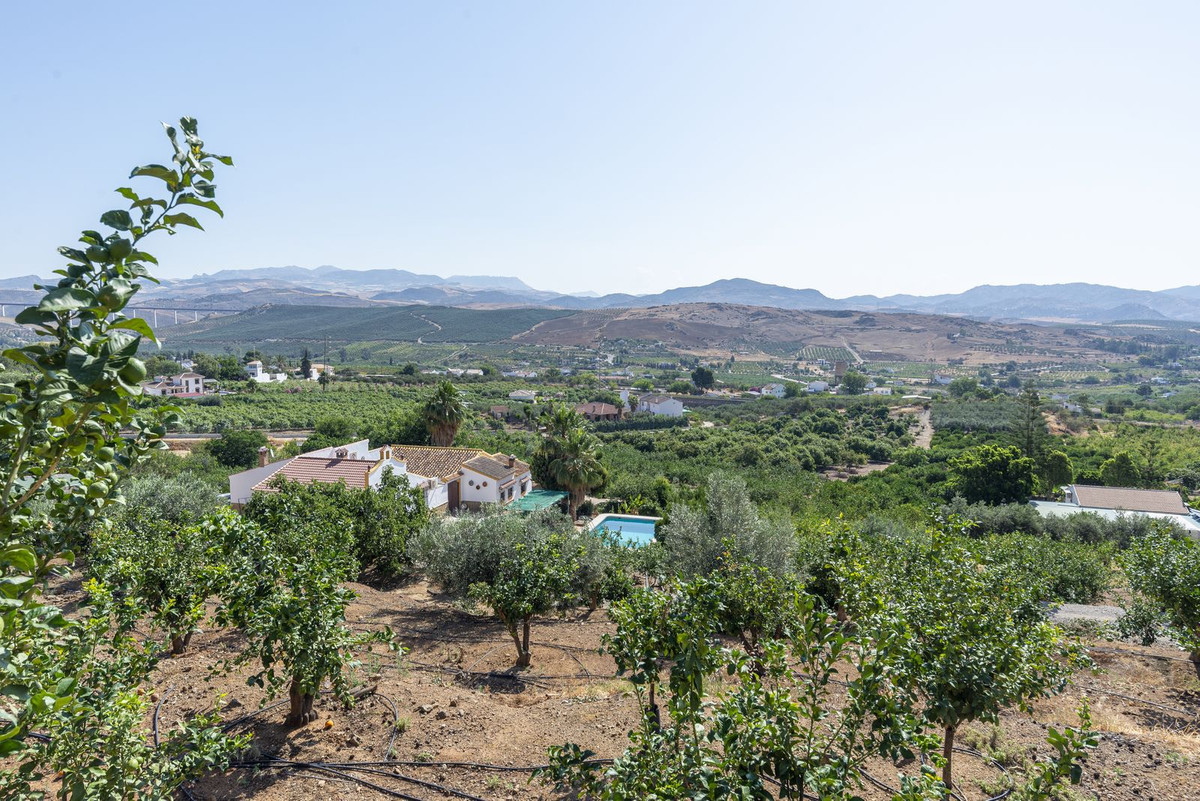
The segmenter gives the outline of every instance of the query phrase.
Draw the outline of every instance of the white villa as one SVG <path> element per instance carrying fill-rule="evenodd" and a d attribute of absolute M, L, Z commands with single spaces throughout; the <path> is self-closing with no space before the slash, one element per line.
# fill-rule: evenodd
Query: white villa
<path fill-rule="evenodd" d="M 186 372 L 173 376 L 157 376 L 151 381 L 142 382 L 143 393 L 152 396 L 183 396 L 200 395 L 205 393 L 205 380 L 203 376 L 194 372 Z"/>
<path fill-rule="evenodd" d="M 387 468 L 423 491 L 429 510 L 455 512 L 462 508 L 477 509 L 488 504 L 504 504 L 523 498 L 533 487 L 530 466 L 512 456 L 488 453 L 482 449 L 399 445 L 370 449 L 368 439 L 344 445 L 326 448 L 270 463 L 267 448 L 260 449 L 258 467 L 230 476 L 230 503 L 239 508 L 257 492 L 275 492 L 272 482 L 277 476 L 304 483 L 344 483 L 347 487 L 378 488 Z"/>
<path fill-rule="evenodd" d="M 650 395 L 639 398 L 637 412 L 649 412 L 656 415 L 672 417 L 683 417 L 685 410 L 682 401 L 667 395 Z"/>
<path fill-rule="evenodd" d="M 786 394 L 786 388 L 784 384 L 780 383 L 771 383 L 763 386 L 759 389 L 760 394 L 765 397 L 784 398 Z"/>
<path fill-rule="evenodd" d="M 508 394 L 508 399 L 514 401 L 531 403 L 536 401 L 538 393 L 534 390 L 519 389 L 513 391 Z"/>

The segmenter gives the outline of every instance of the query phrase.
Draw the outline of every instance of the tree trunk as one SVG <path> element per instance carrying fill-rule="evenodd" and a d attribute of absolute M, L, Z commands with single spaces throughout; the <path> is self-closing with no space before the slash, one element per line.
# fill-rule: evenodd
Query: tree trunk
<path fill-rule="evenodd" d="M 314 694 L 303 693 L 298 679 L 293 678 L 289 690 L 290 707 L 288 716 L 285 720 L 285 726 L 302 726 L 316 720 L 318 714 L 313 710 Z"/>
<path fill-rule="evenodd" d="M 177 635 L 171 638 L 171 653 L 174 655 L 180 655 L 184 653 L 188 644 L 192 636 L 192 631 L 182 635 Z"/>
<path fill-rule="evenodd" d="M 659 708 L 655 698 L 655 684 L 650 682 L 649 687 L 648 704 L 652 720 L 653 726 L 656 731 L 661 729 L 661 716 Z"/>
<path fill-rule="evenodd" d="M 957 726 L 955 725 L 948 725 L 945 729 L 943 752 L 944 764 L 942 774 L 942 780 L 948 791 L 952 788 L 952 770 L 953 744 Z"/>
<path fill-rule="evenodd" d="M 531 663 L 530 638 L 530 619 L 526 618 L 523 622 L 523 641 L 518 645 L 520 654 L 517 664 L 518 667 L 529 667 Z"/>

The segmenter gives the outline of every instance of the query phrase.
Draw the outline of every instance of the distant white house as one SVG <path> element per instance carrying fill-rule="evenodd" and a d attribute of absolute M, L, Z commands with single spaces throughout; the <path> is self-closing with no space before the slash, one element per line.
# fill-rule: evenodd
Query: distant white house
<path fill-rule="evenodd" d="M 873 387 L 871 391 L 873 395 L 882 396 L 889 396 L 893 394 L 893 389 L 890 387 L 877 386 Z"/>
<path fill-rule="evenodd" d="M 249 379 L 258 383 L 265 383 L 282 382 L 287 380 L 287 375 L 284 373 L 270 373 L 265 371 L 262 362 L 258 360 L 253 360 L 245 365 Z"/>
<path fill-rule="evenodd" d="M 667 395 L 650 395 L 639 398 L 637 412 L 648 412 L 655 415 L 673 417 L 683 417 L 685 410 L 682 401 Z"/>
<path fill-rule="evenodd" d="M 785 385 L 781 383 L 771 383 L 763 386 L 759 389 L 759 393 L 763 396 L 768 397 L 781 398 L 785 397 L 786 391 Z"/>
<path fill-rule="evenodd" d="M 194 372 L 185 372 L 174 376 L 157 376 L 151 381 L 142 382 L 143 394 L 154 396 L 172 396 L 176 397 L 198 395 L 205 394 L 205 380 L 203 376 Z"/>
<path fill-rule="evenodd" d="M 532 390 L 521 389 L 512 391 L 508 395 L 508 400 L 523 402 L 535 402 L 538 394 L 536 390 Z"/>
<path fill-rule="evenodd" d="M 824 393 L 829 391 L 829 383 L 825 381 L 815 381 L 807 383 L 806 390 L 809 393 Z"/>
<path fill-rule="evenodd" d="M 932 379 L 932 384 L 944 386 L 949 385 L 953 380 L 951 376 L 948 376 L 939 374 L 935 374 Z"/>

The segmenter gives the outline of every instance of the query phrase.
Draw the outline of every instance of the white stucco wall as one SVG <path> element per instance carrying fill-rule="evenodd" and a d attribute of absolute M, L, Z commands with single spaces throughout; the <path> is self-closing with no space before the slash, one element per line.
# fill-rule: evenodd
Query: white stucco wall
<path fill-rule="evenodd" d="M 276 472 L 291 461 L 290 458 L 271 463 L 264 467 L 253 468 L 249 470 L 234 474 L 229 477 L 230 493 L 230 502 L 234 504 L 244 504 L 251 498 L 253 487 Z"/>

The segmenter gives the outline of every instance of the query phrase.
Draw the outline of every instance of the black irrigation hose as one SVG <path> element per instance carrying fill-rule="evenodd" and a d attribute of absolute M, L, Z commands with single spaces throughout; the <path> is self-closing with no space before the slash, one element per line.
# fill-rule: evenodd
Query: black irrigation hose
<path fill-rule="evenodd" d="M 1142 704 L 1178 714 L 1200 718 L 1200 712 L 1173 707 L 1119 693 L 1098 688 L 1092 688 L 1087 692 L 1092 692 L 1115 697 Z"/>
<path fill-rule="evenodd" d="M 1129 649 L 1115 648 L 1093 645 L 1088 647 L 1088 650 L 1138 657 L 1149 658 L 1169 661 L 1184 662 L 1193 664 L 1197 664 L 1195 661 L 1187 657 L 1181 657 L 1152 653 L 1135 651 Z"/>
<path fill-rule="evenodd" d="M 272 757 L 263 760 L 254 762 L 236 763 L 230 766 L 235 768 L 248 767 L 258 767 L 280 769 L 290 769 L 311 770 L 330 774 L 337 778 L 349 781 L 374 790 L 388 796 L 403 799 L 407 801 L 424 801 L 416 797 L 399 791 L 384 787 L 341 770 L 327 767 L 319 763 L 294 763 L 287 760 Z"/>
<path fill-rule="evenodd" d="M 306 770 L 325 772 L 343 779 L 349 780 L 392 796 L 409 799 L 413 797 L 351 775 L 352 771 L 387 777 L 472 801 L 488 801 L 477 796 L 445 786 L 441 784 L 378 769 L 365 763 L 342 763 L 302 762 L 273 757 L 268 757 L 251 762 L 236 763 L 233 767 L 259 767 L 275 769 Z"/>
<path fill-rule="evenodd" d="M 550 768 L 551 764 L 523 765 L 503 765 L 465 761 L 412 761 L 389 760 L 381 762 L 319 763 L 326 766 L 336 768 L 375 767 L 453 768 L 475 769 L 493 772 L 508 772 L 529 773 Z M 611 765 L 616 760 L 609 758 L 597 758 L 582 761 L 583 765 Z"/>

